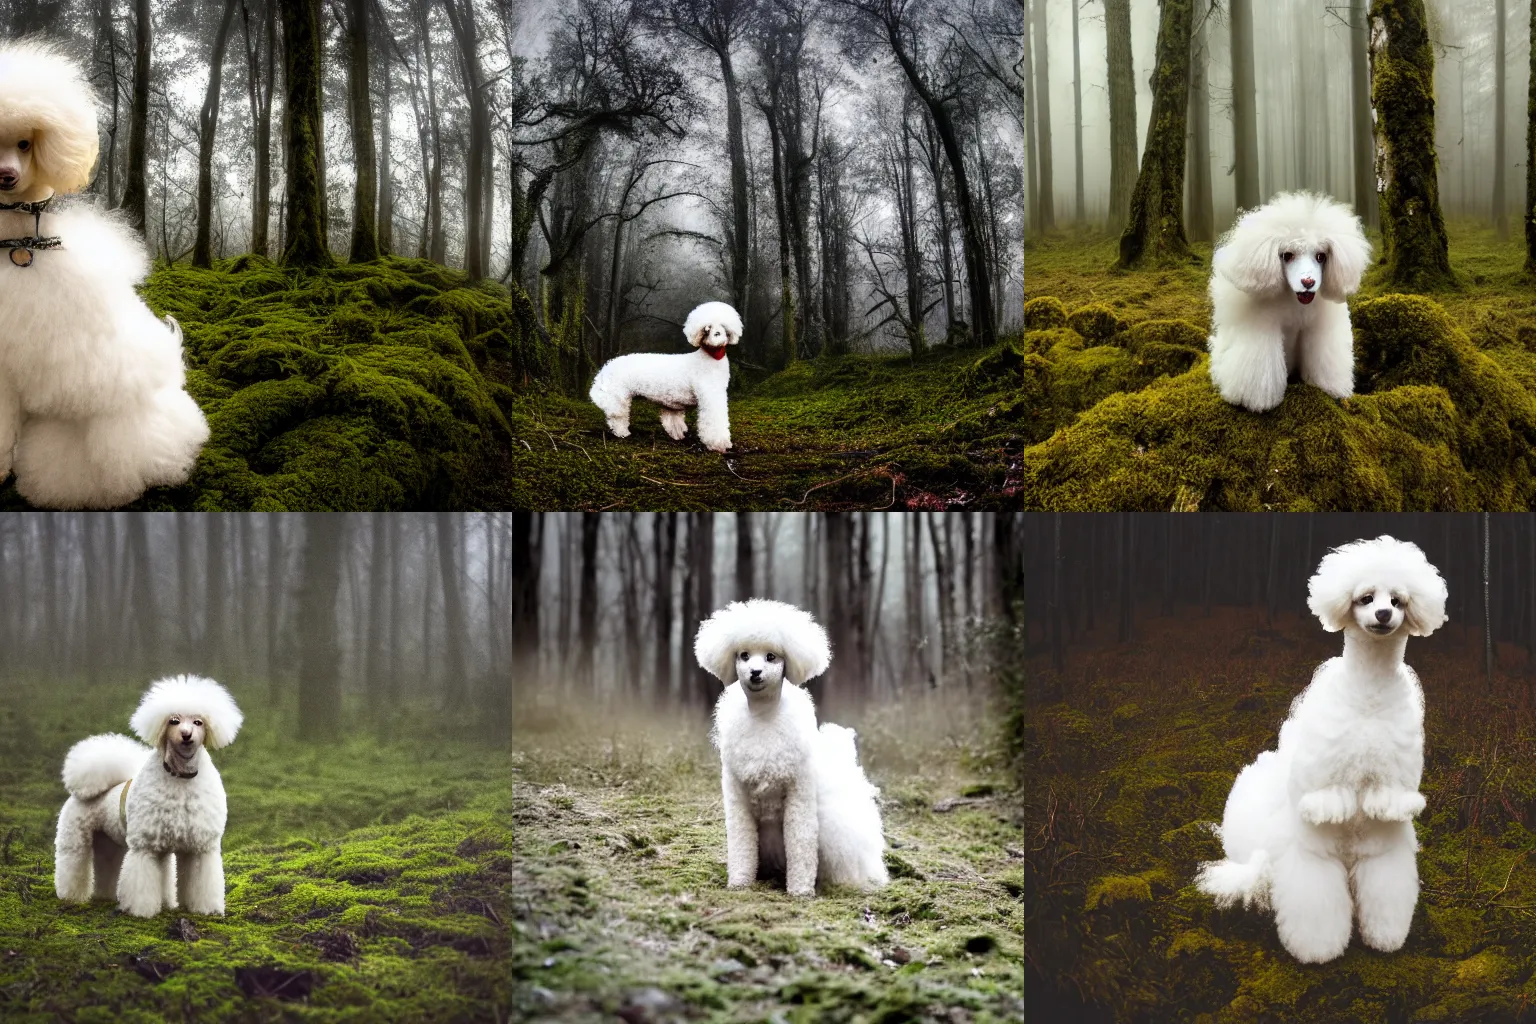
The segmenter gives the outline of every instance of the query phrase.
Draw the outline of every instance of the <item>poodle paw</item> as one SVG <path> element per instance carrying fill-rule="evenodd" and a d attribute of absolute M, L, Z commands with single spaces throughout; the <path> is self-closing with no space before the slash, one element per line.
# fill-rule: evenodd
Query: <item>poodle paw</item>
<path fill-rule="evenodd" d="M 1425 798 L 1418 791 L 1394 790 L 1378 787 L 1365 792 L 1361 800 L 1361 811 L 1368 817 L 1383 821 L 1408 821 L 1417 816 L 1426 806 Z"/>
<path fill-rule="evenodd" d="M 1347 791 L 1337 787 L 1330 787 L 1305 794 L 1298 800 L 1297 809 L 1303 821 L 1313 825 L 1318 825 L 1344 822 L 1354 814 L 1356 809 L 1354 796 Z"/>
<path fill-rule="evenodd" d="M 617 423 L 610 420 L 608 424 L 609 428 L 614 435 L 620 438 L 627 438 L 630 433 L 629 428 L 627 423 L 621 422 Z"/>
<path fill-rule="evenodd" d="M 814 884 L 809 886 L 798 886 L 786 889 L 789 896 L 808 897 L 814 896 L 815 892 Z"/>

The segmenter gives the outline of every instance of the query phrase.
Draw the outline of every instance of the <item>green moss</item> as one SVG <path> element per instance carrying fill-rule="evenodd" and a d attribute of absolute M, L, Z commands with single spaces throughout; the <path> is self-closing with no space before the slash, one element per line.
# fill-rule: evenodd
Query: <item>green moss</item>
<path fill-rule="evenodd" d="M 1067 319 L 1067 326 L 1074 332 L 1090 342 L 1104 342 L 1125 328 L 1125 324 L 1112 310 L 1101 304 L 1090 304 L 1074 310 Z"/>
<path fill-rule="evenodd" d="M 1024 309 L 1026 331 L 1047 330 L 1066 326 L 1067 320 L 1066 308 L 1061 301 L 1053 296 L 1044 296 L 1028 300 Z"/>

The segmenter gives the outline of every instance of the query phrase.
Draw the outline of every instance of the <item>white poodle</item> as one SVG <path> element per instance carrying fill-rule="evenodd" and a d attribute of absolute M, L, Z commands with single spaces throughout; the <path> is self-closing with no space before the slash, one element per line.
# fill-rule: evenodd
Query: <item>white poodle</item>
<path fill-rule="evenodd" d="M 710 449 L 721 453 L 731 448 L 727 395 L 729 369 L 726 346 L 739 343 L 743 325 L 735 309 L 724 302 L 705 302 L 690 312 L 683 329 L 686 339 L 697 351 L 684 354 L 637 353 L 612 358 L 599 369 L 590 389 L 591 400 L 605 413 L 609 427 L 617 437 L 628 437 L 631 402 L 637 395 L 661 405 L 660 420 L 667 434 L 676 441 L 686 436 L 685 407 L 698 406 L 697 427 L 700 440 Z"/>
<path fill-rule="evenodd" d="M 877 788 L 868 781 L 857 761 L 854 730 L 828 723 L 817 729 L 813 702 L 802 685 L 827 669 L 832 655 L 827 635 L 808 612 L 780 602 L 756 599 L 729 604 L 700 625 L 694 649 L 699 664 L 727 685 L 716 705 L 713 739 L 721 754 L 723 799 L 726 817 L 728 886 L 745 887 L 758 878 L 783 878 L 790 895 L 812 895 L 817 882 L 877 889 L 888 882 Z"/>
<path fill-rule="evenodd" d="M 1281 404 L 1291 372 L 1338 399 L 1353 394 L 1353 340 L 1346 297 L 1357 290 L 1371 252 L 1359 220 L 1348 207 L 1324 195 L 1300 192 L 1279 194 L 1267 205 L 1245 212 L 1215 250 L 1209 290 L 1213 305 L 1210 374 L 1224 400 L 1260 413 Z"/>
<path fill-rule="evenodd" d="M 120 734 L 103 734 L 80 741 L 67 753 L 62 775 L 70 796 L 60 812 L 56 837 L 55 882 L 59 899 L 85 902 L 93 898 L 116 899 L 124 913 L 149 918 L 164 908 L 183 907 L 193 914 L 224 914 L 224 880 L 220 847 L 227 814 L 225 793 L 219 775 L 206 751 L 228 745 L 234 738 L 244 718 L 229 693 L 212 679 L 183 675 L 158 681 L 147 691 L 129 724 L 148 747 Z"/>
<path fill-rule="evenodd" d="M 1237 902 L 1273 910 L 1281 944 L 1301 962 L 1324 962 L 1341 955 L 1349 944 L 1353 917 L 1366 944 L 1382 951 L 1399 950 L 1407 937 L 1418 895 L 1413 818 L 1426 807 L 1419 787 L 1423 758 L 1423 694 L 1416 674 L 1403 660 L 1408 636 L 1427 636 L 1445 622 L 1446 586 L 1416 545 L 1384 536 L 1345 545 L 1326 554 L 1309 586 L 1309 606 L 1329 632 L 1344 631 L 1344 654 L 1322 663 L 1281 727 L 1277 751 L 1265 751 L 1235 779 L 1219 831 L 1227 859 L 1201 865 L 1195 884 L 1225 908 Z"/>
<path fill-rule="evenodd" d="M 160 322 L 134 291 L 150 266 L 142 240 L 120 220 L 86 204 L 61 207 L 56 196 L 81 189 L 90 182 L 97 153 L 97 102 L 79 66 L 46 43 L 27 40 L 0 45 L 0 252 L 10 254 L 0 265 L 0 320 L 6 327 L 0 338 L 0 480 L 14 467 L 19 493 L 35 505 L 57 508 L 114 508 L 135 499 L 151 486 L 185 483 L 209 432 L 202 411 L 185 391 L 181 333 L 174 321 Z"/>

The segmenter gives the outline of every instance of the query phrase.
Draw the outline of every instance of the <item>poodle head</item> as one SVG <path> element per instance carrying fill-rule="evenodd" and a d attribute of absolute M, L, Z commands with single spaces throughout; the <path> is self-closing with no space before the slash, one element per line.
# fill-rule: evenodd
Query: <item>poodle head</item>
<path fill-rule="evenodd" d="M 1242 290 L 1256 296 L 1280 298 L 1291 294 L 1301 304 L 1310 304 L 1318 294 L 1337 302 L 1358 290 L 1371 250 L 1360 223 L 1350 207 L 1321 194 L 1297 192 L 1280 194 L 1264 206 L 1246 212 L 1221 241 L 1213 258 L 1214 271 Z"/>
<path fill-rule="evenodd" d="M 699 305 L 688 316 L 683 329 L 690 345 L 696 348 L 703 347 L 723 353 L 725 346 L 739 343 L 742 335 L 742 323 L 736 310 L 725 302 L 711 301 Z"/>
<path fill-rule="evenodd" d="M 183 675 L 163 679 L 153 684 L 143 697 L 130 722 L 132 729 L 144 742 L 156 747 L 169 768 L 183 771 L 202 748 L 217 749 L 233 741 L 243 721 L 243 715 L 226 689 L 213 680 L 197 676 Z"/>
<path fill-rule="evenodd" d="M 90 183 L 98 152 L 96 98 L 79 65 L 56 46 L 34 38 L 0 45 L 0 202 L 30 202 L 45 199 L 53 194 L 77 192 Z"/>
<path fill-rule="evenodd" d="M 1428 636 L 1445 623 L 1446 584 L 1418 546 L 1385 535 L 1373 540 L 1359 540 L 1334 549 L 1325 555 L 1309 584 L 1309 607 L 1328 631 L 1352 630 L 1363 635 L 1381 637 L 1395 635 L 1401 628 L 1410 636 Z"/>
<path fill-rule="evenodd" d="M 734 602 L 701 623 L 695 642 L 695 654 L 700 666 L 725 683 L 739 682 L 750 701 L 777 701 L 783 682 L 802 684 L 827 670 L 832 655 L 827 634 L 808 612 L 784 603 L 763 599 L 753 599 L 743 602 Z"/>

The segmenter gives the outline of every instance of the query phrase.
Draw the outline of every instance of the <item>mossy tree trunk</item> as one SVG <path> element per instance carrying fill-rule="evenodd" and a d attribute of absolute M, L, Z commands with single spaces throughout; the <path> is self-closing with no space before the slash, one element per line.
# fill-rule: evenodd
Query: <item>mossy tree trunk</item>
<path fill-rule="evenodd" d="M 333 261 L 328 247 L 326 204 L 323 177 L 323 141 L 320 15 L 318 0 L 280 0 L 284 43 L 287 205 L 284 262 L 294 266 L 329 266 Z"/>
<path fill-rule="evenodd" d="M 275 52 L 276 42 L 276 0 L 264 0 L 261 12 L 261 25 L 253 37 L 250 22 L 250 6 L 242 1 L 241 6 L 247 62 L 247 84 L 253 134 L 254 180 L 252 186 L 252 222 L 251 251 L 266 257 L 269 253 L 269 234 L 271 179 L 271 137 L 272 103 L 276 80 Z"/>
<path fill-rule="evenodd" d="M 1213 240 L 1213 205 L 1210 160 L 1209 101 L 1207 70 L 1210 55 L 1206 42 L 1206 21 L 1210 15 L 1202 13 L 1193 46 L 1191 75 L 1188 232 L 1191 240 L 1205 242 Z"/>
<path fill-rule="evenodd" d="M 1039 190 L 1038 224 L 1041 232 L 1055 228 L 1052 147 L 1049 95 L 1049 72 L 1045 0 L 1033 0 L 1035 58 L 1034 62 L 1039 170 L 1040 177 Z"/>
<path fill-rule="evenodd" d="M 1126 226 L 1120 240 L 1119 266 L 1128 267 L 1193 259 L 1184 230 L 1183 207 L 1186 132 L 1189 84 L 1192 0 L 1163 0 L 1153 81 L 1153 110 L 1148 136 Z"/>
<path fill-rule="evenodd" d="M 130 122 L 126 184 L 121 206 L 131 226 L 141 234 L 145 233 L 147 201 L 147 141 L 151 53 L 151 0 L 135 0 L 135 57 L 130 108 Z"/>
<path fill-rule="evenodd" d="M 1509 238 L 1509 223 L 1507 193 L 1507 133 L 1506 100 L 1507 84 L 1506 61 L 1506 0 L 1495 0 L 1495 50 L 1494 63 L 1495 91 L 1494 136 L 1494 175 L 1492 195 L 1492 214 L 1498 238 L 1502 240 Z"/>
<path fill-rule="evenodd" d="M 1104 0 L 1105 13 L 1111 146 L 1110 195 L 1108 226 L 1111 231 L 1124 230 L 1137 175 L 1136 141 L 1137 137 L 1136 100 L 1130 22 L 1130 0 Z"/>
<path fill-rule="evenodd" d="M 1075 180 L 1075 222 L 1081 224 L 1086 220 L 1085 203 L 1081 71 L 1079 32 L 1079 6 L 1075 1 L 1072 5 L 1073 15 L 1073 64 L 1074 112 Z"/>
<path fill-rule="evenodd" d="M 1235 145 L 1234 158 L 1234 179 L 1237 208 L 1250 209 L 1261 204 L 1256 123 L 1256 104 L 1253 49 L 1252 0 L 1230 0 L 1230 45 L 1233 89 L 1232 108 Z"/>
<path fill-rule="evenodd" d="M 1372 110 L 1370 98 L 1369 51 L 1369 34 L 1366 13 L 1368 0 L 1350 0 L 1351 99 L 1354 208 L 1367 228 L 1377 228 L 1379 223 L 1374 157 Z"/>
<path fill-rule="evenodd" d="M 235 8 L 235 0 L 225 0 L 222 18 L 216 33 L 209 59 L 209 78 L 199 118 L 199 168 L 197 192 L 197 226 L 192 259 L 193 266 L 211 267 L 212 175 L 212 160 L 222 94 L 222 75 L 225 53 Z"/>
<path fill-rule="evenodd" d="M 393 250 L 394 185 L 392 175 L 390 118 L 389 113 L 392 109 L 392 75 L 389 68 L 387 48 L 383 48 L 384 60 L 382 79 L 383 103 L 381 110 L 378 180 L 378 205 L 377 238 L 379 254 L 387 254 Z"/>
<path fill-rule="evenodd" d="M 1039 205 L 1039 178 L 1038 174 L 1039 154 L 1032 51 L 1032 20 L 1027 16 L 1022 19 L 1023 36 L 1021 77 L 1023 81 L 1024 115 L 1024 142 L 1026 157 L 1026 194 L 1025 221 L 1028 232 L 1037 232 L 1041 229 L 1038 215 Z"/>
<path fill-rule="evenodd" d="M 371 0 L 347 0 L 348 82 L 349 112 L 356 173 L 349 258 L 353 262 L 364 262 L 377 259 L 379 251 L 376 211 L 378 187 L 372 113 L 372 100 L 369 82 L 369 9 Z"/>
<path fill-rule="evenodd" d="M 471 280 L 489 276 L 489 236 L 486 214 L 489 208 L 486 193 L 490 177 L 487 167 L 491 144 L 488 87 L 479 58 L 476 16 L 472 0 L 442 0 L 459 52 L 459 64 L 469 116 L 469 140 L 465 168 L 466 235 L 464 267 Z"/>
<path fill-rule="evenodd" d="M 1371 34 L 1372 98 L 1376 110 L 1377 176 L 1384 184 L 1381 213 L 1387 279 L 1394 286 L 1419 291 L 1447 286 L 1456 282 L 1448 261 L 1448 245 L 1439 202 L 1434 134 L 1433 53 L 1430 46 L 1423 0 L 1373 0 L 1369 14 Z"/>
<path fill-rule="evenodd" d="M 1526 194 L 1524 218 L 1524 228 L 1527 253 L 1525 267 L 1526 273 L 1536 275 L 1536 4 L 1532 4 L 1530 15 L 1530 52 L 1529 56 L 1530 74 L 1528 93 L 1526 149 Z"/>

